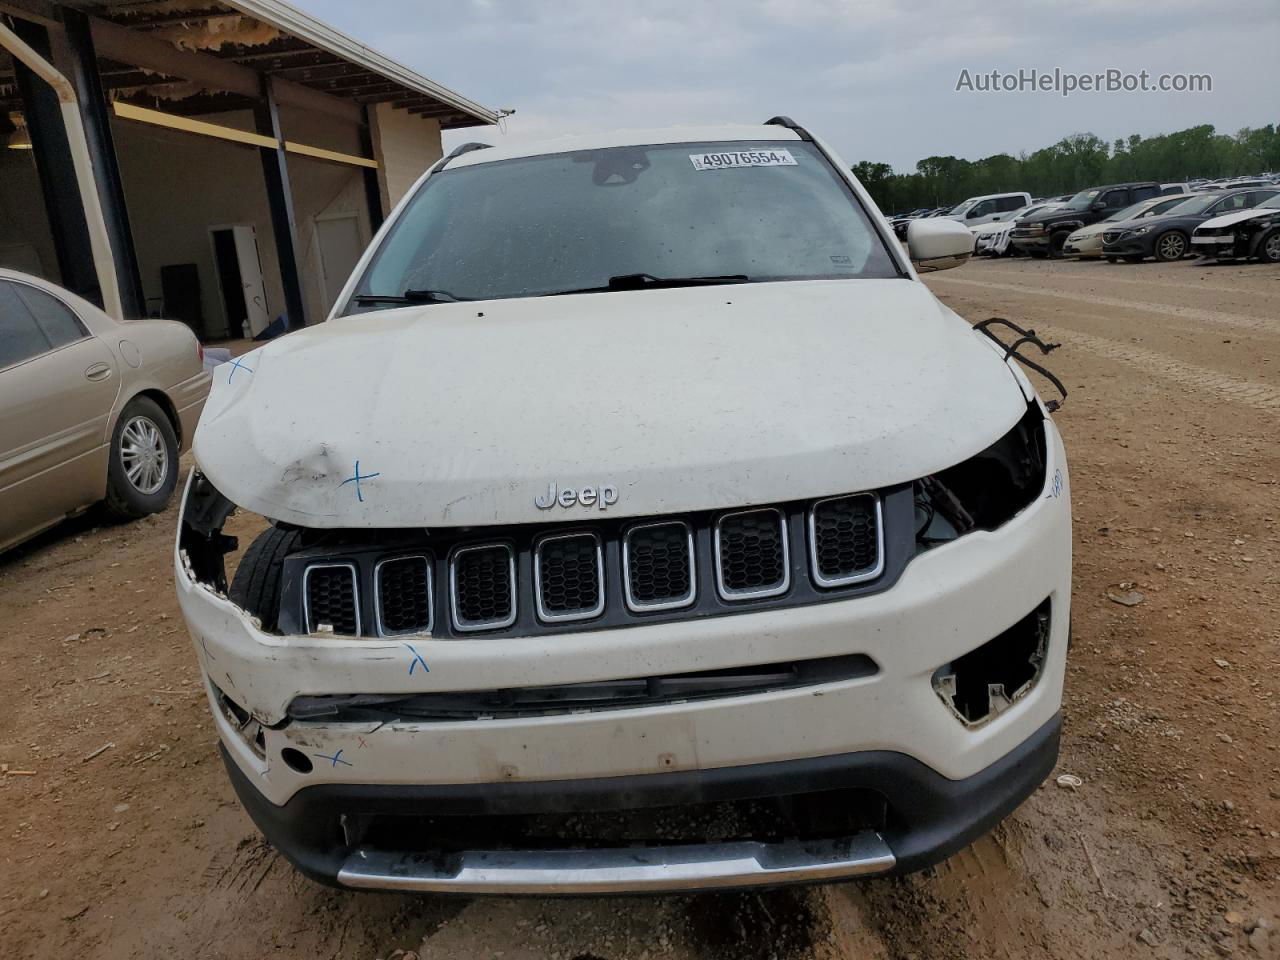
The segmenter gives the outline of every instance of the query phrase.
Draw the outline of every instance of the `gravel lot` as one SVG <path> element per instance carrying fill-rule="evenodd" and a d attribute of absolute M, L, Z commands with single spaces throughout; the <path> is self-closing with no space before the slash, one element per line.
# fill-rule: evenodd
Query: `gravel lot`
<path fill-rule="evenodd" d="M 1074 791 L 1049 783 L 993 834 L 934 870 L 905 879 L 743 895 L 579 901 L 475 901 L 345 893 L 311 885 L 265 847 L 235 801 L 220 765 L 193 654 L 172 595 L 170 556 L 175 511 L 131 525 L 104 528 L 83 517 L 1 558 L 0 709 L 0 955 L 11 957 L 387 958 L 391 957 L 610 960 L 665 957 L 781 958 L 1192 957 L 1280 957 L 1280 562 L 1280 271 L 1263 266 L 1004 261 L 975 263 L 929 279 L 937 294 L 968 319 L 1006 316 L 1064 344 L 1048 361 L 1072 392 L 1059 417 L 1071 458 L 1076 526 L 1074 642 L 1065 698 L 1066 734 L 1059 769 L 1083 780 Z"/>

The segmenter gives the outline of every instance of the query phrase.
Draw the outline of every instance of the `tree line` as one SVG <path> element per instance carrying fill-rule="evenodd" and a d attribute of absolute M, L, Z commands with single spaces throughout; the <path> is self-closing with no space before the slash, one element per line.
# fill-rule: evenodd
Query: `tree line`
<path fill-rule="evenodd" d="M 1164 182 L 1243 175 L 1280 171 L 1280 126 L 1272 124 L 1257 128 L 1243 128 L 1235 136 L 1216 133 L 1213 125 L 1206 124 L 1167 134 L 1145 138 L 1137 134 L 1108 143 L 1090 133 L 1073 134 L 1050 146 L 1017 156 L 998 154 L 975 161 L 949 156 L 933 156 L 919 160 L 913 173 L 898 174 L 887 164 L 862 160 L 851 168 L 881 209 L 887 213 L 955 204 L 970 196 L 1026 190 L 1036 197 L 1059 195 L 1106 183 L 1149 180 Z"/>

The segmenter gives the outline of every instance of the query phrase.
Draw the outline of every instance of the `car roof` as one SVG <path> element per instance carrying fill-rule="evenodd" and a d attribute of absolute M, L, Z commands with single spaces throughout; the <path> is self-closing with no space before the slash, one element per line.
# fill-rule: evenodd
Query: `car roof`
<path fill-rule="evenodd" d="M 753 125 L 678 126 L 665 128 L 620 130 L 580 135 L 569 135 L 551 139 L 500 145 L 470 151 L 455 158 L 448 165 L 449 169 L 509 159 L 615 147 L 697 142 L 787 141 L 798 142 L 803 138 L 793 130 L 779 125 Z"/>

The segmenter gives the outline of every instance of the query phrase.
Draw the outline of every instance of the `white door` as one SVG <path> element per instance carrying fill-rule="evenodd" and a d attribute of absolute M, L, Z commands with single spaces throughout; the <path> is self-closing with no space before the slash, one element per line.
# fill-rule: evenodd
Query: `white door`
<path fill-rule="evenodd" d="M 271 319 L 268 312 L 255 228 L 250 225 L 237 225 L 232 227 L 241 282 L 244 290 L 246 311 L 251 335 L 256 335 L 268 325 Z"/>
<path fill-rule="evenodd" d="M 357 214 L 345 214 L 315 219 L 315 232 L 320 259 L 326 313 L 331 309 L 362 254 L 365 246 Z"/>

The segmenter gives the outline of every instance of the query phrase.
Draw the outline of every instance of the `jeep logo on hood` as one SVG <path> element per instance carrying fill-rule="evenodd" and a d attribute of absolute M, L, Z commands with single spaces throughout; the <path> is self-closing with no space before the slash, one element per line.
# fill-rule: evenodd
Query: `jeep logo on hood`
<path fill-rule="evenodd" d="M 535 495 L 534 502 L 539 509 L 550 509 L 558 505 L 565 508 L 571 508 L 576 505 L 587 507 L 597 504 L 600 510 L 604 510 L 618 501 L 618 490 L 613 484 L 605 484 L 598 487 L 586 486 L 578 490 L 568 487 L 557 490 L 557 482 L 551 481 L 546 493 Z"/>

